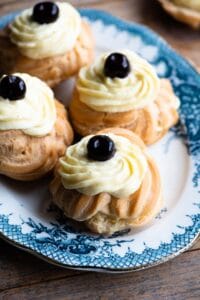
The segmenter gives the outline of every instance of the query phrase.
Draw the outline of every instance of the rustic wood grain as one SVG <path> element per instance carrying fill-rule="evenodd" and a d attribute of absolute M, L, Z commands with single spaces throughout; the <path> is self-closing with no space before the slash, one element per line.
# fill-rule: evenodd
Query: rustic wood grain
<path fill-rule="evenodd" d="M 107 274 L 83 273 L 78 276 L 60 279 L 52 281 L 43 282 L 39 284 L 32 285 L 28 285 L 24 287 L 7 290 L 1 293 L 0 296 L 3 299 L 46 299 L 50 300 L 59 299 L 71 299 L 75 300 L 94 299 L 118 299 L 155 300 L 159 299 L 180 300 L 192 300 L 200 298 L 199 282 L 200 274 L 200 260 L 196 260 L 195 253 L 191 252 L 192 253 L 185 253 L 174 261 L 169 262 L 164 265 L 161 265 L 145 271 L 141 272 L 122 274 Z M 190 269 L 187 268 L 190 263 Z"/>
<path fill-rule="evenodd" d="M 200 240 L 188 251 L 171 261 L 167 263 L 148 270 L 141 271 L 136 273 L 112 275 L 98 274 L 68 270 L 52 266 L 29 254 L 14 248 L 0 240 L 0 299 L 54 299 L 114 299 L 161 300 L 187 300 L 200 299 Z M 80 7 L 91 7 L 105 10 L 127 20 L 141 23 L 150 27 L 161 35 L 178 51 L 189 59 L 194 62 L 196 66 L 200 65 L 199 53 L 200 45 L 200 34 L 175 21 L 164 12 L 159 5 L 156 0 L 75 0 L 70 2 Z M 39 2 L 36 0 L 0 0 L 0 16 L 4 14 L 27 7 L 34 3 Z"/>
<path fill-rule="evenodd" d="M 0 240 L 0 291 L 23 286 L 34 284 L 45 281 L 57 280 L 62 278 L 79 276 L 80 272 L 82 274 L 83 272 L 64 269 L 49 264 L 32 255 L 20 250 L 10 246 L 5 242 Z M 200 244 L 200 240 L 194 247 L 188 251 L 198 251 Z M 199 251 L 195 254 L 198 260 Z M 176 265 L 176 259 L 172 262 Z M 146 272 L 142 271 L 141 273 Z"/>
<path fill-rule="evenodd" d="M 198 239 L 194 244 L 188 251 L 200 250 L 200 239 Z M 200 256 L 200 253 L 199 254 Z"/>
<path fill-rule="evenodd" d="M 61 278 L 71 276 L 77 276 L 81 272 L 56 267 L 47 263 L 32 255 L 11 246 L 5 242 L 0 240 L 0 291 L 11 288 L 27 285 L 38 283 L 43 281 L 47 281 Z"/>

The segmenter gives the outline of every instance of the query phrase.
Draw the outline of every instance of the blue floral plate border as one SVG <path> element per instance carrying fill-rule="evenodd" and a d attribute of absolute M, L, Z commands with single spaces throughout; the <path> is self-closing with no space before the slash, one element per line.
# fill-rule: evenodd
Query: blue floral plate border
<path fill-rule="evenodd" d="M 146 268 L 160 263 L 169 260 L 190 247 L 200 232 L 200 198 L 194 200 L 194 213 L 188 215 L 191 221 L 189 225 L 183 227 L 184 232 L 178 233 L 172 233 L 172 239 L 168 242 L 161 242 L 159 246 L 155 248 L 145 246 L 144 250 L 140 253 L 133 251 L 129 245 L 134 240 L 133 236 L 114 236 L 109 239 L 90 235 L 74 230 L 68 225 L 53 224 L 53 227 L 47 228 L 41 223 L 30 218 L 23 222 L 32 229 L 29 233 L 22 233 L 22 225 L 12 225 L 9 220 L 9 215 L 1 214 L 1 199 L 0 202 L 0 234 L 5 240 L 22 249 L 30 252 L 42 258 L 47 261 L 60 266 L 76 269 L 116 272 L 132 271 Z M 152 63 L 158 66 L 164 62 L 167 67 L 161 76 L 170 78 L 176 93 L 181 99 L 181 121 L 172 131 L 175 135 L 183 140 L 187 149 L 187 153 L 192 158 L 194 166 L 191 183 L 195 191 L 199 194 L 200 174 L 200 78 L 199 74 L 194 67 L 168 46 L 166 42 L 156 34 L 144 26 L 125 22 L 105 12 L 89 9 L 81 9 L 81 14 L 91 22 L 99 22 L 106 26 L 114 26 L 120 32 L 125 32 L 134 36 L 140 36 L 145 43 L 151 47 L 155 47 L 159 48 L 161 54 L 156 59 L 152 58 Z M 6 26 L 14 17 L 17 13 L 16 12 L 0 18 L 0 28 Z M 122 256 L 113 251 L 114 247 L 119 249 L 124 247 L 127 243 L 127 248 Z M 40 241 L 38 237 L 39 233 L 43 235 Z"/>

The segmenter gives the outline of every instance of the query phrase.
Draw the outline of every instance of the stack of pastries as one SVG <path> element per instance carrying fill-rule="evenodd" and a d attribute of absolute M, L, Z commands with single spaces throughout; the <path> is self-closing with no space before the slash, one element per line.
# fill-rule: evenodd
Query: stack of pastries
<path fill-rule="evenodd" d="M 153 220 L 163 203 L 161 178 L 154 159 L 148 153 L 147 145 L 152 144 L 161 139 L 178 120 L 179 99 L 175 96 L 170 81 L 166 79 L 159 79 L 153 67 L 146 61 L 132 51 L 127 50 L 104 53 L 94 61 L 94 39 L 90 27 L 70 4 L 57 2 L 41 2 L 17 16 L 11 24 L 0 33 L 0 42 L 2 46 L 0 52 L 0 173 L 17 180 L 35 180 L 53 171 L 54 178 L 50 185 L 53 202 L 62 210 L 67 217 L 83 223 L 93 232 L 108 235 L 125 229 L 143 226 Z M 73 75 L 77 77 L 69 109 L 69 116 L 63 104 L 56 99 L 51 88 Z M 74 132 L 82 137 L 73 145 Z"/>

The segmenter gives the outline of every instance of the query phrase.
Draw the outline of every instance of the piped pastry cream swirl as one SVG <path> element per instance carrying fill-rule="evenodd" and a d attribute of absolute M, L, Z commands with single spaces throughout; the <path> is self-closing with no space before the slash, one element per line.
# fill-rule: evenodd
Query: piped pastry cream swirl
<path fill-rule="evenodd" d="M 85 67 L 80 70 L 77 82 L 77 89 L 79 93 L 80 101 L 87 105 L 89 107 L 96 111 L 103 112 L 109 112 L 111 113 L 128 111 L 134 109 L 142 108 L 155 100 L 159 92 L 160 86 L 160 81 L 156 74 L 156 73 L 152 66 L 146 61 L 133 52 L 128 50 L 121 51 L 128 59 L 131 66 L 131 71 L 127 77 L 123 78 L 112 78 L 104 76 L 104 65 L 109 53 L 103 55 L 98 58 L 94 64 L 88 67 Z"/>
<path fill-rule="evenodd" d="M 198 0 L 172 0 L 173 3 L 179 6 L 186 7 L 184 8 L 189 8 L 200 12 L 200 1 Z"/>
<path fill-rule="evenodd" d="M 127 197 L 139 189 L 147 170 L 147 162 L 145 157 L 141 150 L 138 146 L 131 143 L 127 138 L 113 134 L 107 134 L 113 141 L 115 143 L 116 151 L 115 155 L 109 160 L 102 162 L 88 159 L 87 154 L 87 143 L 93 135 L 85 137 L 78 143 L 67 148 L 65 156 L 60 159 L 60 164 L 59 173 L 61 176 L 61 180 L 64 188 L 73 190 L 74 189 L 83 194 L 91 196 L 106 192 L 113 196 L 118 198 L 123 197 Z"/>
<path fill-rule="evenodd" d="M 59 14 L 58 18 L 55 22 L 48 24 L 39 24 L 32 20 L 31 16 L 32 16 L 33 9 L 27 9 L 22 12 L 14 21 L 10 26 L 10 38 L 13 43 L 17 46 L 19 50 L 23 55 L 33 59 L 40 59 L 64 54 L 69 51 L 73 48 L 79 35 L 81 31 L 81 18 L 79 14 L 70 4 L 66 3 L 60 3 L 56 3 L 59 8 Z"/>
<path fill-rule="evenodd" d="M 39 79 L 26 74 L 16 73 L 12 75 L 18 76 L 23 79 L 26 85 L 26 93 L 24 98 L 19 100 L 13 101 L 8 100 L 10 99 L 5 99 L 0 96 L 0 130 L 5 130 L 20 129 L 25 133 L 32 136 L 42 136 L 46 135 L 51 132 L 55 123 L 56 119 L 56 109 L 55 104 L 54 95 L 51 89 L 43 82 Z"/>

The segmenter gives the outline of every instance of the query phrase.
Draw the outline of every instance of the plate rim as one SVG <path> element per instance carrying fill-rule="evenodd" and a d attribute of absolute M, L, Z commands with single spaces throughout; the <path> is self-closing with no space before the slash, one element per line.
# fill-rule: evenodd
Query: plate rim
<path fill-rule="evenodd" d="M 148 33 L 149 35 L 148 39 L 153 41 L 158 40 L 159 44 L 159 47 L 167 47 L 167 51 L 173 54 L 180 63 L 190 68 L 190 69 L 195 75 L 200 84 L 200 79 L 198 70 L 188 61 L 178 53 L 160 36 L 152 30 L 144 25 L 138 24 L 133 22 L 129 22 L 121 19 L 113 15 L 102 10 L 90 9 L 84 8 L 79 10 L 83 15 L 83 17 L 87 17 L 93 21 L 100 20 L 106 25 L 113 25 L 122 30 L 127 31 L 131 34 L 131 30 L 135 30 L 137 29 L 140 33 L 142 37 L 144 34 L 146 39 Z M 158 260 L 152 263 L 148 263 L 137 267 L 127 267 L 122 269 L 118 268 L 107 267 L 89 266 L 78 266 L 71 264 L 62 263 L 38 252 L 38 250 L 31 249 L 31 247 L 24 245 L 17 241 L 10 238 L 2 232 L 0 232 L 0 236 L 9 243 L 20 249 L 30 253 L 48 262 L 58 266 L 70 269 L 95 271 L 101 272 L 120 273 L 137 271 L 155 266 L 170 260 L 191 247 L 199 237 L 200 233 L 198 232 L 188 244 L 177 251 L 167 256 L 163 256 Z M 14 16 L 21 11 L 16 11 L 9 14 L 0 17 L 0 22 L 6 23 L 12 20 Z M 0 26 L 1 29 L 4 26 Z M 171 243 L 173 239 L 169 242 Z M 145 33 L 142 32 L 145 30 Z"/>
<path fill-rule="evenodd" d="M 135 272 L 148 269 L 162 264 L 171 260 L 188 250 L 193 246 L 200 236 L 200 234 L 198 234 L 194 237 L 192 241 L 175 253 L 173 253 L 170 255 L 166 257 L 151 264 L 146 265 L 142 265 L 138 267 L 132 267 L 120 269 L 120 268 L 96 267 L 88 266 L 84 266 L 80 267 L 78 266 L 65 264 L 57 261 L 36 251 L 13 240 L 8 237 L 1 232 L 0 233 L 0 238 L 6 242 L 10 245 L 15 247 L 16 248 L 32 255 L 43 261 L 52 265 L 66 269 L 85 271 L 101 272 L 110 273 L 120 274 L 125 273 Z"/>

